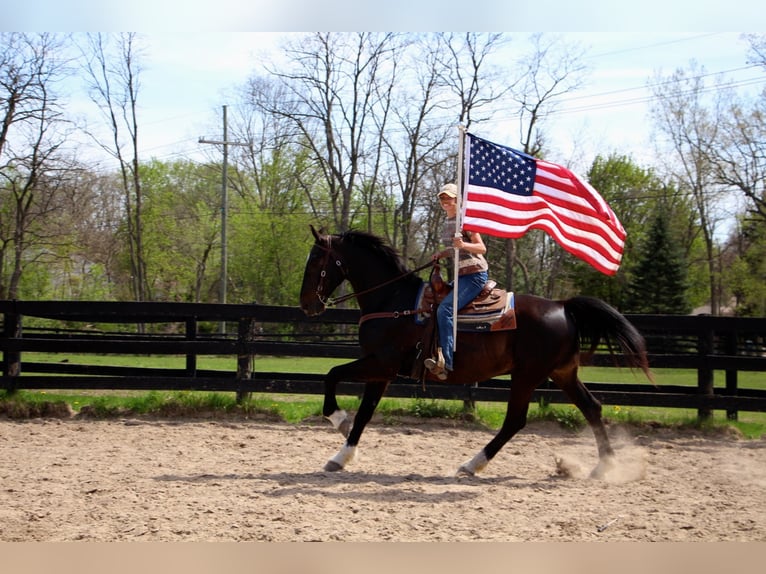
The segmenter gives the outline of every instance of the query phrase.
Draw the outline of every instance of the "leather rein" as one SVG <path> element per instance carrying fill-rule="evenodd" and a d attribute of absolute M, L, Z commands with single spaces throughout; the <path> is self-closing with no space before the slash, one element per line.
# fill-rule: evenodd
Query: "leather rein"
<path fill-rule="evenodd" d="M 324 280 L 327 274 L 326 270 L 334 251 L 331 245 L 331 239 L 328 235 L 327 240 L 328 245 L 324 246 L 318 243 L 316 245 L 325 252 L 322 264 L 319 283 L 316 290 L 316 294 L 318 298 L 326 308 L 333 307 L 340 303 L 348 300 L 377 290 L 402 279 L 403 278 L 435 265 L 433 261 L 399 275 L 362 291 L 349 293 L 338 298 L 324 297 L 322 293 L 324 286 Z M 359 321 L 359 325 L 368 320 L 380 318 L 396 318 L 410 316 L 419 313 L 431 311 L 429 309 L 410 309 L 399 311 L 370 313 L 362 316 Z M 338 267 L 343 275 L 344 279 L 349 279 L 343 264 L 340 258 L 336 255 L 335 265 Z"/>

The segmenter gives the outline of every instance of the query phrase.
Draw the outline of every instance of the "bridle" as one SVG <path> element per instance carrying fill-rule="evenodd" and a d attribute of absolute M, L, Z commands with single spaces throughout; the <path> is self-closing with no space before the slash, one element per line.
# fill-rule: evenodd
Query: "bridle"
<path fill-rule="evenodd" d="M 407 276 L 418 272 L 435 264 L 436 263 L 432 261 L 417 268 L 406 272 L 384 282 L 359 292 L 353 292 L 336 298 L 326 297 L 323 294 L 325 287 L 324 283 L 327 275 L 327 269 L 333 254 L 335 257 L 335 266 L 339 268 L 344 280 L 348 279 L 348 275 L 341 259 L 335 252 L 332 246 L 332 239 L 329 235 L 324 238 L 327 244 L 326 246 L 322 245 L 317 241 L 316 246 L 323 250 L 325 254 L 322 261 L 318 284 L 316 290 L 316 295 L 319 301 L 327 308 L 333 307 L 352 298 L 360 296 L 374 291 L 397 281 Z"/>
<path fill-rule="evenodd" d="M 317 241 L 316 246 L 323 250 L 325 254 L 322 261 L 318 284 L 315 292 L 318 299 L 326 308 L 334 306 L 341 302 L 349 299 L 355 296 L 355 293 L 348 294 L 337 298 L 333 298 L 329 297 L 329 292 L 327 297 L 323 296 L 324 285 L 327 274 L 327 268 L 334 251 L 332 247 L 332 241 L 330 236 L 326 236 L 327 246 L 323 246 Z M 341 272 L 344 280 L 348 278 L 347 274 L 343 266 L 341 259 L 336 255 L 335 264 Z"/>

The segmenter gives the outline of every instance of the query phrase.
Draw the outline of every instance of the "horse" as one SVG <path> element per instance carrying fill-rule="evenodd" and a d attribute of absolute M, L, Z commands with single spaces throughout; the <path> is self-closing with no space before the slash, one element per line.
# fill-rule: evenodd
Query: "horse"
<path fill-rule="evenodd" d="M 308 317 L 317 316 L 346 297 L 355 297 L 361 313 L 358 340 L 362 351 L 361 358 L 332 368 L 324 378 L 323 415 L 346 439 L 342 447 L 325 465 L 325 471 L 341 471 L 354 459 L 361 436 L 388 385 L 397 377 L 409 377 L 417 361 L 423 361 L 419 348 L 426 327 L 418 321 L 413 305 L 425 281 L 407 268 L 398 252 L 377 235 L 353 230 L 338 234 L 326 234 L 310 226 L 315 240 L 307 258 L 300 294 L 300 307 Z M 511 375 L 506 415 L 499 431 L 474 457 L 460 465 L 456 474 L 473 476 L 484 469 L 506 443 L 526 425 L 529 404 L 535 389 L 550 378 L 583 414 L 596 439 L 599 461 L 591 475 L 602 476 L 614 461 L 614 453 L 603 422 L 601 405 L 578 378 L 578 368 L 592 357 L 602 339 L 608 344 L 610 353 L 615 342 L 631 369 L 640 369 L 650 381 L 655 382 L 648 363 L 644 338 L 622 314 L 602 300 L 580 295 L 566 300 L 552 300 L 529 294 L 515 294 L 516 329 L 458 333 L 453 369 L 444 383 L 471 384 L 507 374 Z M 364 390 L 355 417 L 339 408 L 336 398 L 336 386 L 341 380 L 363 382 Z M 353 292 L 336 300 L 329 297 L 344 280 L 349 282 Z M 425 372 L 427 380 L 437 381 L 434 376 Z"/>

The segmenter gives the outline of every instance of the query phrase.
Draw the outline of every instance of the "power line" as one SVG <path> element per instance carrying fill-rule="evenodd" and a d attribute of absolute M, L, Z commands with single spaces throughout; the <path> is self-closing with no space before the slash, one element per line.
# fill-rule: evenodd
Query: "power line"
<path fill-rule="evenodd" d="M 594 54 L 588 57 L 593 58 L 598 58 L 638 51 L 642 51 L 648 49 L 682 43 L 706 38 L 722 34 L 719 32 L 715 32 L 713 33 L 701 34 L 684 38 L 680 38 L 638 46 Z"/>

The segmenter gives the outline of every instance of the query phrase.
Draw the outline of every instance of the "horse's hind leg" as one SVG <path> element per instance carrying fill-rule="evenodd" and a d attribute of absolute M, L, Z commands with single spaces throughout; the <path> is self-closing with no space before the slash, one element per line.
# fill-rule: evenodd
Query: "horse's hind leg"
<path fill-rule="evenodd" d="M 500 430 L 486 446 L 470 460 L 462 464 L 456 473 L 460 475 L 474 475 L 478 472 L 482 471 L 502 447 L 517 433 L 526 425 L 529 404 L 535 385 L 524 385 L 518 377 L 512 383 L 506 415 Z"/>
<path fill-rule="evenodd" d="M 388 384 L 387 382 L 382 383 L 378 382 L 368 382 L 365 386 L 365 391 L 361 402 L 345 444 L 336 455 L 327 462 L 324 468 L 327 471 L 338 471 L 343 469 L 355 456 L 358 443 L 364 428 L 371 419 L 374 412 Z"/>
<path fill-rule="evenodd" d="M 580 380 L 577 374 L 576 367 L 564 373 L 555 373 L 551 375 L 551 379 L 564 392 L 577 408 L 581 411 L 592 430 L 596 441 L 599 457 L 599 464 L 591 475 L 597 477 L 602 475 L 612 463 L 614 455 L 614 451 L 610 443 L 603 420 L 601 403 L 593 396 Z"/>

